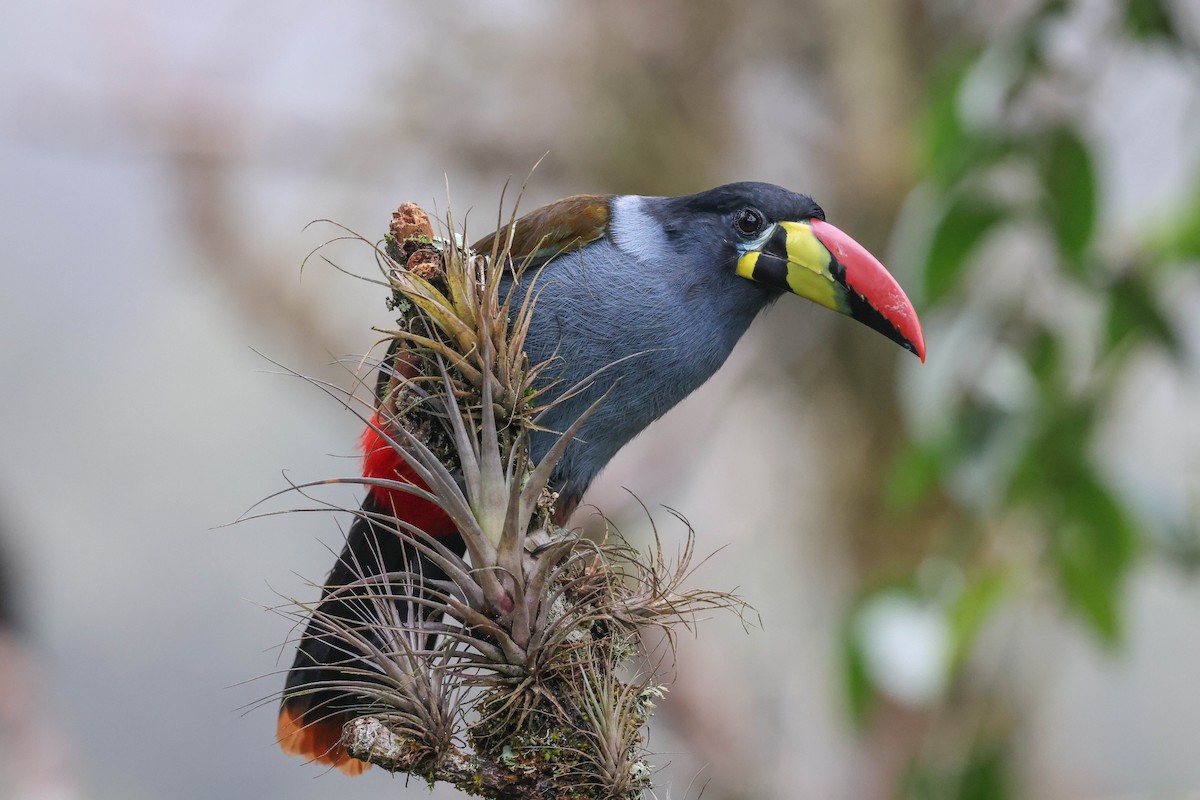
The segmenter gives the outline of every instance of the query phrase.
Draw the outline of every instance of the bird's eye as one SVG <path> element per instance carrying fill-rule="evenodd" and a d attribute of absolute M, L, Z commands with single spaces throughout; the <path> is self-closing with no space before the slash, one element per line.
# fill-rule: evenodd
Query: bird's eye
<path fill-rule="evenodd" d="M 755 209 L 751 208 L 744 208 L 737 212 L 734 221 L 734 225 L 738 233 L 745 237 L 751 237 L 757 235 L 762 229 L 765 221 L 763 215 Z"/>

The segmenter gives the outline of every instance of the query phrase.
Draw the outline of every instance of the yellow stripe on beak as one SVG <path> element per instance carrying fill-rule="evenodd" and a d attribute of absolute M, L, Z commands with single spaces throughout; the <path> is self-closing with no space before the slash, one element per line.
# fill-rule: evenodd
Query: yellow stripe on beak
<path fill-rule="evenodd" d="M 747 252 L 739 258 L 734 272 L 739 276 L 747 279 L 754 280 L 754 271 L 761 253 L 757 250 Z"/>
<path fill-rule="evenodd" d="M 735 270 L 737 275 L 790 292 L 843 314 L 848 311 L 844 298 L 844 288 L 836 282 L 830 270 L 832 259 L 830 252 L 813 233 L 812 228 L 807 222 L 784 221 L 776 224 L 756 249 L 746 252 L 739 258 Z"/>
<path fill-rule="evenodd" d="M 832 257 L 828 249 L 816 238 L 809 223 L 784 221 L 778 224 L 786 232 L 787 284 L 791 292 L 830 309 L 844 313 L 846 309 L 843 287 L 836 283 L 830 270 Z"/>

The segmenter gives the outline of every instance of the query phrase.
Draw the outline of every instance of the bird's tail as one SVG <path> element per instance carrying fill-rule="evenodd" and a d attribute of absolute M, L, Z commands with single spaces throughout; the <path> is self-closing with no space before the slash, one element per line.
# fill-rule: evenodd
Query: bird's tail
<path fill-rule="evenodd" d="M 367 588 L 344 589 L 347 585 L 364 578 L 403 571 L 415 573 L 430 581 L 445 580 L 445 573 L 417 550 L 409 536 L 398 533 L 385 522 L 374 493 L 369 494 L 362 511 L 350 529 L 346 543 L 326 582 L 321 601 L 302 634 L 293 665 L 288 673 L 277 723 L 277 739 L 285 753 L 336 767 L 350 776 L 362 773 L 368 765 L 349 756 L 340 742 L 345 723 L 365 713 L 371 699 L 346 688 L 348 682 L 362 684 L 376 671 L 363 653 L 336 632 L 347 628 L 362 636 L 373 636 L 386 652 L 389 648 L 373 632 L 383 626 L 406 626 L 411 620 L 414 604 L 380 597 L 383 591 L 377 590 L 373 598 Z M 463 547 L 459 535 L 440 536 L 440 541 L 451 550 L 461 554 Z"/>

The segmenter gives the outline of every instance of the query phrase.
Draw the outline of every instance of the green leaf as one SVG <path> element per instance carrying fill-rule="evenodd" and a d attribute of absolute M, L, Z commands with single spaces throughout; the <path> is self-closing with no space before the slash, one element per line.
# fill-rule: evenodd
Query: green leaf
<path fill-rule="evenodd" d="M 945 448 L 933 443 L 913 443 L 901 452 L 894 460 L 888 475 L 885 492 L 886 501 L 889 506 L 899 510 L 910 509 L 932 492 L 938 486 L 945 468 Z"/>
<path fill-rule="evenodd" d="M 1151 247 L 1159 258 L 1191 261 L 1200 260 L 1200 182 L 1197 182 L 1190 199 L 1175 223 L 1156 240 L 1151 242 Z"/>
<path fill-rule="evenodd" d="M 998 209 L 973 198 L 962 196 L 950 205 L 934 230 L 923 271 L 926 299 L 930 302 L 938 302 L 959 285 L 970 254 L 975 247 L 1002 217 Z"/>
<path fill-rule="evenodd" d="M 1045 212 L 1065 261 L 1077 273 L 1082 271 L 1084 253 L 1092 237 L 1097 211 L 1097 183 L 1090 150 L 1076 132 L 1066 128 L 1060 128 L 1049 134 L 1044 144 L 1042 175 L 1046 196 Z"/>
<path fill-rule="evenodd" d="M 1068 4 L 1065 0 L 1051 0 L 1043 5 L 1038 13 L 1037 18 L 1044 20 L 1047 18 L 1065 16 L 1069 9 Z"/>
<path fill-rule="evenodd" d="M 1162 0 L 1129 0 L 1125 3 L 1124 28 L 1134 39 L 1164 38 L 1173 41 L 1178 41 L 1178 36 L 1166 7 Z"/>
<path fill-rule="evenodd" d="M 1182 345 L 1174 325 L 1161 309 L 1145 271 L 1141 270 L 1122 276 L 1109 287 L 1108 294 L 1109 304 L 1107 324 L 1107 346 L 1110 351 L 1128 340 L 1149 339 L 1158 343 L 1175 356 L 1182 354 Z"/>
<path fill-rule="evenodd" d="M 928 82 L 928 90 L 921 128 L 921 140 L 925 170 L 939 188 L 946 189 L 952 186 L 968 172 L 981 163 L 995 158 L 1000 152 L 1000 146 L 994 137 L 968 130 L 959 113 L 959 99 L 965 79 L 980 57 L 978 50 L 965 53 L 957 53 L 943 60 Z"/>
<path fill-rule="evenodd" d="M 1096 404 L 1085 399 L 1049 409 L 1043 429 L 1033 438 L 1013 475 L 1009 496 L 1010 502 L 1026 503 L 1046 525 L 1049 546 L 1048 555 L 1065 601 L 1105 644 L 1113 645 L 1119 640 L 1121 629 L 1119 611 L 1124 582 L 1138 552 L 1138 540 L 1126 509 L 1096 475 L 1089 461 L 1089 447 L 1095 430 Z"/>
<path fill-rule="evenodd" d="M 1124 583 L 1138 550 L 1136 534 L 1121 504 L 1090 470 L 1083 470 L 1063 488 L 1063 519 L 1051 536 L 1051 555 L 1058 569 L 1060 585 L 1066 599 L 1090 626 L 1105 644 L 1114 645 L 1119 641 L 1121 629 L 1119 612 Z"/>
<path fill-rule="evenodd" d="M 1037 505 L 1062 497 L 1068 483 L 1079 473 L 1087 470 L 1087 454 L 1094 428 L 1096 404 L 1086 399 L 1051 407 L 1042 414 L 1042 426 L 1027 445 L 1026 451 L 1013 471 L 1009 491 L 1009 501 L 1013 503 L 1028 503 Z"/>
<path fill-rule="evenodd" d="M 857 607 L 848 614 L 842 637 L 842 657 L 845 685 L 851 718 L 856 725 L 863 725 L 875 700 L 875 692 L 858 639 L 853 633 L 853 622 L 856 617 Z"/>
<path fill-rule="evenodd" d="M 1009 749 L 1004 742 L 977 742 L 972 749 L 969 759 L 958 786 L 958 792 L 954 795 L 960 800 L 1003 800 L 1017 795 L 1012 778 L 1012 761 Z"/>
<path fill-rule="evenodd" d="M 1057 335 L 1042 327 L 1029 345 L 1027 358 L 1028 364 L 1044 396 L 1053 400 L 1062 393 L 1062 360 L 1061 349 Z"/>
<path fill-rule="evenodd" d="M 1086 547 L 1088 532 L 1072 525 L 1060 532 L 1059 538 L 1080 545 L 1067 548 L 1060 547 L 1054 551 L 1055 566 L 1058 570 L 1059 586 L 1065 600 L 1106 646 L 1113 647 L 1118 643 L 1120 636 L 1119 597 L 1112 585 L 1092 573 L 1090 568 L 1097 560 L 1092 548 Z"/>
<path fill-rule="evenodd" d="M 900 777 L 895 796 L 900 800 L 1005 800 L 1016 795 L 1013 786 L 1011 756 L 1006 742 L 981 737 L 973 741 L 963 742 L 963 749 L 969 748 L 964 763 L 957 759 L 949 759 L 926 756 L 920 752 L 910 760 Z"/>
<path fill-rule="evenodd" d="M 950 610 L 949 617 L 953 642 L 953 655 L 952 662 L 956 669 L 969 653 L 972 646 L 983 625 L 997 607 L 1000 601 L 1007 593 L 1011 585 L 1008 573 L 1001 570 L 992 570 L 973 580 L 964 590 Z"/>

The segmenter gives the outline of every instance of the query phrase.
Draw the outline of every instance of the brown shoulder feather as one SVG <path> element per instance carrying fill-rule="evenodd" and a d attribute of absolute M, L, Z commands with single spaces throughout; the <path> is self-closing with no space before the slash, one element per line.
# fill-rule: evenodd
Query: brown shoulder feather
<path fill-rule="evenodd" d="M 516 221 L 510 257 L 517 265 L 530 258 L 534 263 L 544 262 L 562 253 L 574 251 L 604 236 L 607 231 L 610 195 L 577 195 L 560 200 L 526 214 Z M 499 235 L 502 247 L 510 227 L 506 225 L 498 231 L 482 239 L 472 248 L 481 255 L 490 254 Z"/>

